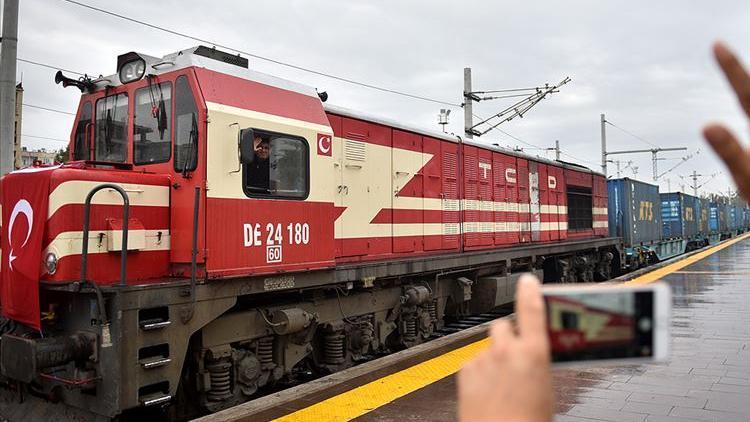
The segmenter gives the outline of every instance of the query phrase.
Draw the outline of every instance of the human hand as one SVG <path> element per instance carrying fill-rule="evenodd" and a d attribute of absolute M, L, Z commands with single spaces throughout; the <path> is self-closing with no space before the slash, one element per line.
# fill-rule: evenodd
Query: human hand
<path fill-rule="evenodd" d="M 733 177 L 739 192 L 746 200 L 750 200 L 750 150 L 743 147 L 737 138 L 731 131 L 721 124 L 712 123 L 706 126 L 703 131 L 704 136 L 719 156 L 725 163 Z M 750 118 L 750 76 L 738 59 L 723 43 L 717 42 L 713 48 L 714 55 L 717 61 L 735 93 L 746 115 Z"/>
<path fill-rule="evenodd" d="M 491 345 L 463 367 L 458 375 L 458 414 L 461 421 L 471 422 L 494 421 L 527 422 L 552 422 L 554 402 L 550 368 L 550 350 L 546 327 L 546 315 L 538 279 L 534 275 L 526 274 L 519 279 L 516 295 L 516 309 L 517 333 L 512 327 L 510 321 L 506 319 L 495 322 L 490 329 Z"/>

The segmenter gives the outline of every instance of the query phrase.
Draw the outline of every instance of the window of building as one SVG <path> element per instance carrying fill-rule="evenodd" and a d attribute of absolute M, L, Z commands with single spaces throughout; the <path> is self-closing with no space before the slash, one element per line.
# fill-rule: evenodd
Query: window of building
<path fill-rule="evenodd" d="M 309 189 L 309 173 L 308 144 L 304 138 L 288 135 L 257 130 L 242 130 L 243 142 L 252 142 L 255 153 L 251 163 L 243 165 L 243 185 L 246 196 L 255 197 L 302 199 L 307 197 Z M 247 138 L 253 136 L 252 140 Z"/>
<path fill-rule="evenodd" d="M 135 91 L 134 122 L 134 164 L 149 164 L 169 161 L 171 153 L 171 106 L 172 102 L 171 93 L 172 83 L 151 84 L 149 80 L 149 85 Z"/>
<path fill-rule="evenodd" d="M 175 84 L 175 122 L 174 161 L 174 170 L 185 173 L 193 171 L 197 168 L 198 148 L 198 112 L 194 97 L 187 78 L 185 75 L 177 77 Z"/>
<path fill-rule="evenodd" d="M 127 149 L 128 101 L 128 97 L 126 93 L 122 93 L 104 97 L 96 101 L 96 132 L 94 150 L 94 157 L 95 161 L 109 162 L 125 162 L 127 158 Z"/>
<path fill-rule="evenodd" d="M 91 121 L 92 117 L 92 106 L 90 102 L 86 102 L 82 107 L 78 123 L 77 122 L 74 138 L 74 143 L 73 160 L 85 160 L 89 159 L 89 145 L 87 145 L 86 133 L 87 127 Z"/>
<path fill-rule="evenodd" d="M 568 212 L 568 226 L 569 230 L 579 230 L 592 229 L 593 225 L 592 211 L 592 192 L 591 188 L 568 186 L 567 192 Z"/>

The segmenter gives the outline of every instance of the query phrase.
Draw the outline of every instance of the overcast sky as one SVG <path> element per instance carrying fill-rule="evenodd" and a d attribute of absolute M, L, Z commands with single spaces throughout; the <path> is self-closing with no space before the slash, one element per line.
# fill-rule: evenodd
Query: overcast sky
<path fill-rule="evenodd" d="M 549 148 L 559 139 L 565 159 L 594 167 L 600 163 L 600 114 L 619 127 L 662 147 L 687 146 L 690 151 L 663 153 L 659 173 L 679 163 L 681 156 L 695 155 L 659 181 L 664 191 L 670 179 L 672 191 L 684 184 L 687 191 L 691 181 L 679 178 L 695 171 L 707 175 L 724 169 L 701 139 L 700 128 L 709 120 L 723 120 L 746 139 L 747 125 L 709 53 L 712 40 L 724 39 L 750 61 L 750 3 L 744 1 L 687 2 L 683 0 L 526 2 L 488 1 L 280 1 L 112 1 L 82 0 L 88 4 L 253 53 L 380 86 L 456 103 L 462 102 L 463 67 L 472 67 L 475 91 L 535 86 L 571 77 L 573 81 L 535 107 L 523 118 L 504 123 L 499 128 L 525 142 Z M 20 8 L 18 57 L 95 75 L 115 73 L 116 56 L 132 50 L 159 57 L 198 44 L 194 41 L 152 29 L 58 0 L 23 0 Z M 328 91 L 330 103 L 394 119 L 415 126 L 438 130 L 437 113 L 446 106 L 379 92 L 250 58 L 250 67 Z M 78 100 L 77 90 L 53 85 L 53 70 L 19 62 L 18 79 L 23 79 L 25 103 L 75 112 Z M 25 107 L 23 121 L 23 134 L 68 139 L 74 117 Z M 606 133 L 610 150 L 651 148 L 647 144 L 609 125 Z M 611 157 L 633 162 L 639 179 L 651 181 L 651 154 Z M 495 130 L 479 139 L 483 142 L 525 147 L 523 143 Z M 486 117 L 510 104 L 507 99 L 476 104 L 475 113 Z M 24 145 L 31 148 L 61 148 L 65 143 L 24 137 Z M 731 184 L 723 173 L 705 185 L 709 192 L 726 191 Z M 455 108 L 447 131 L 462 133 L 462 109 Z M 530 154 L 553 154 L 528 149 Z M 629 168 L 623 175 L 635 176 Z"/>

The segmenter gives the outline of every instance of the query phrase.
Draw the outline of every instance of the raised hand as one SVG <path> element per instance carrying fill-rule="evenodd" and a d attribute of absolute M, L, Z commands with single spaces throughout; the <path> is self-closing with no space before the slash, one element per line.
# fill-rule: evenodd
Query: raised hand
<path fill-rule="evenodd" d="M 706 126 L 703 131 L 705 137 L 719 156 L 725 163 L 733 177 L 739 192 L 746 201 L 750 200 L 750 149 L 744 148 L 736 136 L 724 125 L 713 123 Z M 723 43 L 717 42 L 712 49 L 717 61 L 733 89 L 746 115 L 750 118 L 750 76 L 733 52 L 728 49 Z"/>
<path fill-rule="evenodd" d="M 481 422 L 485 421 L 552 422 L 554 403 L 550 367 L 550 350 L 546 326 L 545 309 L 538 280 L 533 275 L 525 274 L 519 281 L 516 298 L 517 333 L 508 320 L 497 321 L 490 327 L 491 345 L 463 367 L 458 376 L 458 416 L 461 421 Z"/>

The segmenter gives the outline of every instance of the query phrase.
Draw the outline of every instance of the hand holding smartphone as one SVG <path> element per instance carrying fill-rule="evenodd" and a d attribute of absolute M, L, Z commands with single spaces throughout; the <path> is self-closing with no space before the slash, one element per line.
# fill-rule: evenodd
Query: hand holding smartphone
<path fill-rule="evenodd" d="M 660 282 L 641 286 L 607 285 L 545 285 L 542 290 L 547 313 L 547 326 L 553 364 L 576 363 L 606 360 L 665 360 L 668 355 L 669 333 L 669 319 L 671 312 L 671 294 L 668 284 Z"/>

